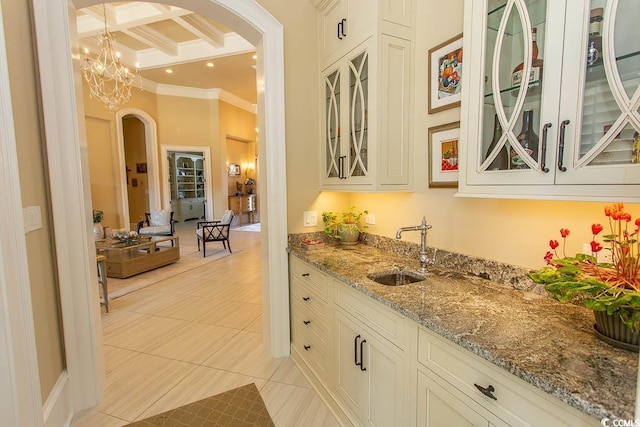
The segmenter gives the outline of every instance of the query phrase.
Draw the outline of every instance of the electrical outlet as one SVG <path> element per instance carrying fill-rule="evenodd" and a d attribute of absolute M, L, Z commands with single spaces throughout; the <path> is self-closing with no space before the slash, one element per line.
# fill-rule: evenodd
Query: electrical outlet
<path fill-rule="evenodd" d="M 365 218 L 365 223 L 371 225 L 375 225 L 376 223 L 375 215 L 373 214 L 367 214 Z"/>
<path fill-rule="evenodd" d="M 306 211 L 304 212 L 303 213 L 303 226 L 306 227 L 312 227 L 317 226 L 317 211 Z"/>

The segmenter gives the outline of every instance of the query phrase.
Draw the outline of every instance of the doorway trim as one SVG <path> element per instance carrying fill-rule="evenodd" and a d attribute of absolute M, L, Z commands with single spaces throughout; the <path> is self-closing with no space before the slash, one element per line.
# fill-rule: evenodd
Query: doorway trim
<path fill-rule="evenodd" d="M 32 0 L 46 146 L 60 290 L 71 405 L 74 413 L 97 404 L 101 399 L 105 378 L 96 267 L 91 229 L 91 193 L 88 169 L 88 156 L 76 24 L 75 9 L 100 4 L 101 0 Z M 263 139 L 259 156 L 263 197 L 262 216 L 264 226 L 262 234 L 263 334 L 265 349 L 276 358 L 290 353 L 287 235 L 285 102 L 283 26 L 255 0 L 181 0 L 180 6 L 216 20 L 232 28 L 257 48 L 258 121 Z M 171 5 L 177 0 L 155 0 L 159 3 Z"/>
<path fill-rule="evenodd" d="M 211 149 L 207 146 L 190 146 L 168 145 L 161 145 L 161 169 L 167 173 L 169 166 L 168 157 L 170 152 L 176 152 L 180 153 L 189 152 L 202 152 L 204 157 L 205 173 L 205 178 L 206 182 L 205 189 L 205 195 L 206 205 L 205 218 L 214 219 L 213 208 L 213 197 L 211 167 Z M 163 205 L 163 209 L 172 209 L 171 202 L 171 198 L 169 180 L 165 179 L 162 184 Z"/>
<path fill-rule="evenodd" d="M 141 109 L 137 108 L 124 108 L 116 113 L 118 164 L 116 167 L 116 178 L 120 184 L 116 189 L 119 197 L 119 206 L 121 217 L 124 221 L 125 228 L 129 229 L 131 224 L 129 212 L 127 178 L 124 170 L 126 167 L 126 159 L 124 145 L 124 130 L 123 119 L 127 116 L 133 116 L 139 119 L 143 123 L 145 131 L 145 147 L 147 164 L 148 184 L 148 201 L 150 210 L 159 210 L 161 205 L 160 202 L 160 185 L 159 170 L 157 158 L 157 126 L 155 121 L 148 113 Z"/>

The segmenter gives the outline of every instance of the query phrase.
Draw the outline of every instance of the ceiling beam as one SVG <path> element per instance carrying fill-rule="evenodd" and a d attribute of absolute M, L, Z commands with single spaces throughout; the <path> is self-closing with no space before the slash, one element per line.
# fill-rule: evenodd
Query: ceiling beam
<path fill-rule="evenodd" d="M 173 21 L 180 25 L 187 30 L 199 38 L 205 41 L 215 48 L 219 48 L 224 47 L 225 32 L 205 18 L 195 14 L 191 14 L 173 18 Z"/>
<path fill-rule="evenodd" d="M 150 47 L 158 50 L 170 56 L 178 56 L 178 45 L 174 40 L 147 26 L 139 26 L 127 29 L 123 29 L 122 32 L 149 46 Z"/>

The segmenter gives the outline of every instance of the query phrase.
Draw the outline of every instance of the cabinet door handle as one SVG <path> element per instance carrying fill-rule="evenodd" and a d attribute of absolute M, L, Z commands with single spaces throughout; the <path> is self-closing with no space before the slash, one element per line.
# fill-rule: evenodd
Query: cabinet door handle
<path fill-rule="evenodd" d="M 304 345 L 304 349 L 307 351 L 309 351 L 311 347 L 310 345 Z"/>
<path fill-rule="evenodd" d="M 492 394 L 495 390 L 493 386 L 491 385 L 490 385 L 486 388 L 474 383 L 474 385 L 481 393 L 490 398 L 497 401 L 497 398 Z"/>
<path fill-rule="evenodd" d="M 363 360 L 363 354 L 364 347 L 363 349 L 364 343 L 368 342 L 365 339 L 361 341 L 360 346 L 360 367 L 361 371 L 366 371 L 366 367 L 364 367 Z"/>
<path fill-rule="evenodd" d="M 337 38 L 340 40 L 342 40 L 341 32 L 341 28 L 342 22 L 339 22 L 337 25 Z"/>
<path fill-rule="evenodd" d="M 304 302 L 305 301 L 309 301 L 310 299 L 310 297 L 303 297 Z"/>
<path fill-rule="evenodd" d="M 559 143 L 558 156 L 558 169 L 564 173 L 567 169 L 563 165 L 564 146 L 565 128 L 571 122 L 568 120 L 563 120 L 560 125 Z"/>
<path fill-rule="evenodd" d="M 308 273 L 304 273 L 303 272 L 302 277 L 308 277 L 311 275 Z"/>
<path fill-rule="evenodd" d="M 343 38 L 346 37 L 345 29 L 345 25 L 347 21 L 346 17 L 341 20 L 341 26 L 340 28 L 341 34 Z"/>
<path fill-rule="evenodd" d="M 345 164 L 346 156 L 343 156 L 339 157 L 339 178 L 341 179 L 345 179 L 347 178 L 344 171 L 345 167 Z"/>
<path fill-rule="evenodd" d="M 305 320 L 302 322 L 306 325 L 308 325 L 312 322 L 309 320 Z"/>
<path fill-rule="evenodd" d="M 547 143 L 547 139 L 548 129 L 552 127 L 552 123 L 546 123 L 543 127 L 542 137 L 541 160 L 540 168 L 542 172 L 547 173 L 549 172 L 549 168 L 546 165 Z"/>
<path fill-rule="evenodd" d="M 356 366 L 360 366 L 361 364 L 362 363 L 358 363 L 357 351 L 358 347 L 358 339 L 362 336 L 358 335 L 354 338 L 354 363 Z"/>

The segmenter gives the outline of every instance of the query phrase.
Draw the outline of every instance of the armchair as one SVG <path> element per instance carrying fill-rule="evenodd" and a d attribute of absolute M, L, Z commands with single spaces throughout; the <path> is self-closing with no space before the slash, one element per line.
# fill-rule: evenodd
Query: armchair
<path fill-rule="evenodd" d="M 196 232 L 198 247 L 198 252 L 200 249 L 200 243 L 202 240 L 203 252 L 203 257 L 206 257 L 206 242 L 222 242 L 224 248 L 229 250 L 230 254 L 232 252 L 229 239 L 230 231 L 230 226 L 234 216 L 233 210 L 226 210 L 220 220 L 202 221 L 198 222 Z"/>
<path fill-rule="evenodd" d="M 137 223 L 137 231 L 139 235 L 148 236 L 173 236 L 175 232 L 175 228 L 174 225 L 177 221 L 173 219 L 174 212 L 167 210 L 160 210 L 158 211 L 152 211 L 149 213 L 145 213 L 145 219 Z M 173 240 L 172 242 L 171 241 L 173 247 Z"/>

